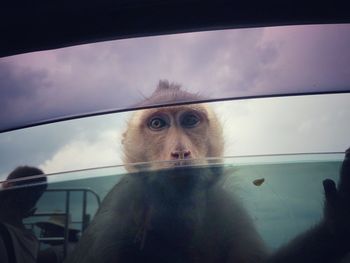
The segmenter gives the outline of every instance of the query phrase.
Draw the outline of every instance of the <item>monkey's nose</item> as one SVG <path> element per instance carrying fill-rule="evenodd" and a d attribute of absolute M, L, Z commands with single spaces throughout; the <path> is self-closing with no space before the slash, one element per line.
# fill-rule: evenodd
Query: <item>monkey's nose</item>
<path fill-rule="evenodd" d="M 178 150 L 180 151 L 175 151 L 171 152 L 171 158 L 174 160 L 179 160 L 186 159 L 190 158 L 191 152 L 188 150 Z"/>

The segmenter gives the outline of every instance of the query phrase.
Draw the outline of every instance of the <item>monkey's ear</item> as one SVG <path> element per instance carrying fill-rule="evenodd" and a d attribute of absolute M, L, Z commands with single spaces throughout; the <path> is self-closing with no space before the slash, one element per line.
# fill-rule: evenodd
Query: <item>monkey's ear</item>
<path fill-rule="evenodd" d="M 126 133 L 128 132 L 123 132 L 122 137 L 122 139 L 121 142 L 123 146 L 125 143 L 126 137 Z"/>

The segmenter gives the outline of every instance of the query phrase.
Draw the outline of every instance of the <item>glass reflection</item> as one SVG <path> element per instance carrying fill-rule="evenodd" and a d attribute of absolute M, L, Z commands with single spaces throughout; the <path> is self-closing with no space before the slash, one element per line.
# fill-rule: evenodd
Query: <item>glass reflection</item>
<path fill-rule="evenodd" d="M 339 172 L 344 154 L 331 154 L 309 155 L 262 156 L 235 158 L 228 158 L 214 161 L 209 165 L 200 165 L 176 170 L 180 177 L 178 184 L 190 190 L 195 185 L 203 189 L 219 182 L 221 187 L 230 194 L 234 195 L 239 205 L 247 214 L 266 246 L 268 251 L 275 251 L 296 236 L 317 224 L 323 216 L 323 209 L 324 195 L 322 185 L 323 180 L 327 178 L 339 181 Z M 140 174 L 125 174 L 124 167 L 118 166 L 49 175 L 48 189 L 37 204 L 36 214 L 26 219 L 26 227 L 31 227 L 39 240 L 41 239 L 38 222 L 49 221 L 49 216 L 41 212 L 66 211 L 67 205 L 71 216 L 72 228 L 84 231 L 84 224 L 90 224 L 99 206 L 99 202 L 96 195 L 105 203 L 111 190 L 121 186 L 120 180 L 141 176 L 150 182 L 151 192 L 152 205 L 157 200 L 156 204 L 165 202 L 166 206 L 155 212 L 158 217 L 157 211 L 167 219 L 168 212 L 174 208 L 174 200 L 182 204 L 188 197 L 186 192 L 176 195 L 168 189 L 168 180 L 173 180 L 174 170 L 165 169 L 160 172 L 147 170 Z M 164 224 L 163 218 L 153 227 L 162 229 L 172 234 L 177 233 L 181 239 L 181 233 L 175 228 L 168 229 L 172 224 Z M 91 191 L 86 197 L 85 202 L 81 192 L 72 193 L 68 204 L 65 191 L 78 188 Z M 212 174 L 222 173 L 226 176 L 224 180 L 208 182 L 208 170 Z M 189 207 L 183 215 L 189 217 L 183 222 L 191 222 L 200 215 L 191 213 Z M 40 249 L 43 251 L 51 245 L 42 239 Z M 133 205 L 131 200 L 126 199 L 126 209 L 132 209 Z M 140 195 L 142 188 L 137 188 L 130 196 Z M 100 217 L 102 224 L 108 223 L 108 218 Z M 117 235 L 110 245 L 118 243 Z M 127 213 L 123 212 L 117 216 L 127 217 Z M 90 249 L 91 253 L 98 255 L 98 251 Z M 184 182 L 181 175 L 189 175 Z M 187 229 L 191 226 L 184 223 L 183 227 Z M 111 229 L 107 229 L 108 233 L 114 233 Z M 82 214 L 85 209 L 85 222 Z M 201 194 L 198 200 L 203 200 Z M 172 201 L 165 198 L 175 198 Z M 210 229 L 204 230 L 210 233 Z M 222 202 L 223 207 L 226 202 Z"/>

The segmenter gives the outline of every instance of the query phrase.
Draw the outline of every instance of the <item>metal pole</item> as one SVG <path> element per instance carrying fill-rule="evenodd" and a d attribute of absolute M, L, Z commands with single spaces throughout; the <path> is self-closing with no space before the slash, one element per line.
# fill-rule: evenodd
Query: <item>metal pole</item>
<path fill-rule="evenodd" d="M 69 208 L 70 202 L 70 193 L 69 189 L 66 193 L 66 204 L 65 211 L 66 215 L 65 220 L 64 239 L 64 258 L 65 258 L 67 254 L 69 237 L 69 214 L 70 206 Z"/>
<path fill-rule="evenodd" d="M 83 208 L 82 223 L 83 221 L 82 228 L 82 233 L 85 230 L 86 226 L 86 218 L 87 220 L 86 214 L 87 198 L 87 193 L 84 189 L 83 194 Z"/>

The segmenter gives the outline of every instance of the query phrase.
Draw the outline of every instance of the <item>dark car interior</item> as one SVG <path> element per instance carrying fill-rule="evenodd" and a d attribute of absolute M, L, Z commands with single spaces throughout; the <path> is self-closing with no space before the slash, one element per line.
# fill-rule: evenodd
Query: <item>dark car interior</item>
<path fill-rule="evenodd" d="M 207 1 L 185 0 L 177 1 L 173 0 L 163 1 L 143 0 L 121 1 L 74 1 L 74 3 L 63 1 L 48 2 L 39 0 L 29 2 L 21 1 L 1 3 L 0 30 L 2 34 L 0 48 L 1 57 L 27 52 L 50 49 L 85 43 L 115 39 L 204 30 L 210 30 L 226 28 L 240 28 L 244 27 L 304 24 L 335 23 L 348 23 L 350 19 L 347 10 L 347 3 L 343 1 L 330 2 L 308 1 L 289 1 L 285 2 L 275 1 Z"/>
<path fill-rule="evenodd" d="M 40 168 L 27 180 L 9 176 L 5 181 L 0 177 L 0 199 L 6 200 L 1 208 L 10 210 L 13 196 L 20 198 L 14 202 L 19 207 L 25 206 L 21 200 L 30 199 L 33 188 L 41 191 L 30 200 L 35 204 L 23 215 L 25 228 L 33 232 L 39 241 L 40 258 L 27 254 L 23 258 L 12 243 L 16 230 L 8 231 L 0 215 L 0 255 L 6 254 L 6 262 L 52 262 L 52 254 L 46 254 L 48 248 L 58 249 L 61 256 L 56 262 L 112 262 L 116 257 L 119 262 L 164 262 L 166 258 L 170 263 L 187 262 L 305 262 L 343 263 L 350 262 L 349 228 L 347 221 L 350 217 L 349 204 L 350 151 L 342 148 L 342 152 L 330 152 L 271 154 L 219 158 L 211 155 L 206 164 L 193 162 L 191 167 L 186 167 L 186 157 L 193 151 L 171 152 L 173 169 L 168 167 L 156 173 L 148 163 L 136 160 L 116 165 L 100 165 L 54 171 L 47 180 Z M 91 43 L 182 33 L 262 27 L 273 27 L 293 25 L 309 25 L 350 24 L 350 13 L 346 2 L 293 1 L 163 0 L 103 0 L 51 1 L 35 0 L 2 3 L 0 11 L 0 59 L 27 53 L 58 49 Z M 108 113 L 117 118 L 130 110 L 154 110 L 151 98 L 149 104 L 133 105 L 129 108 L 95 111 L 75 115 L 61 114 L 51 118 L 13 122 L 0 121 L 0 135 L 8 136 L 14 142 L 26 132 L 38 140 L 38 148 L 46 142 L 42 134 L 60 130 L 67 133 L 74 128 L 75 122 L 88 130 L 100 121 L 101 127 L 110 121 L 96 119 Z M 328 107 L 338 104 L 345 108 L 350 86 L 339 89 L 319 90 L 296 89 L 293 95 L 314 94 L 319 105 L 325 101 L 315 95 L 332 94 Z M 168 117 L 153 114 L 146 122 L 152 132 L 168 127 Z M 178 102 L 166 101 L 157 105 L 185 106 L 194 101 L 209 102 L 219 107 L 225 100 L 192 98 Z M 192 108 L 188 115 L 180 118 L 180 124 L 189 129 L 204 121 Z M 233 182 L 210 178 L 215 173 L 234 178 Z M 234 218 L 243 223 L 234 228 L 222 218 Z M 211 204 L 208 214 L 202 213 L 203 199 Z M 226 197 L 229 191 L 240 197 L 239 202 Z M 243 245 L 237 245 L 231 236 L 241 236 Z M 265 94 L 259 98 L 279 98 L 280 94 Z M 338 120 L 345 122 L 347 112 L 343 111 Z M 0 94 L 10 90 L 2 90 L 0 69 Z M 243 96 L 237 100 L 254 98 L 254 96 Z M 0 150 L 5 161 L 6 148 Z M 212 220 L 211 216 L 219 214 L 219 220 Z M 84 123 L 80 117 L 92 117 Z M 228 104 L 226 111 L 230 113 L 232 106 Z M 298 240 L 294 234 L 304 233 Z M 128 222 L 133 222 L 137 227 L 130 227 Z M 70 243 L 78 244 L 74 251 Z M 174 180 L 173 171 L 180 175 Z M 111 210 L 118 212 L 118 216 L 112 215 Z M 263 238 L 255 238 L 257 231 Z M 281 106 L 278 111 L 289 111 Z M 305 99 L 305 105 L 313 104 Z M 118 122 L 126 122 L 124 117 Z M 26 166 L 19 169 L 32 169 Z M 272 251 L 273 257 L 267 256 Z M 96 152 L 96 156 L 104 153 Z"/>

